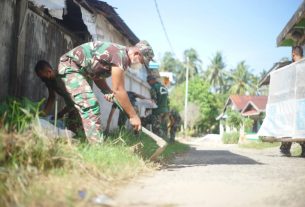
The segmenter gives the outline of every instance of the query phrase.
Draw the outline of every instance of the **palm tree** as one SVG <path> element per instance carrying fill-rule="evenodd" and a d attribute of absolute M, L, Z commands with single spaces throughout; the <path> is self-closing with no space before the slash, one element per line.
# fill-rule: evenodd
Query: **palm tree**
<path fill-rule="evenodd" d="M 161 71 L 176 72 L 177 62 L 177 60 L 176 60 L 171 52 L 165 52 L 161 62 L 160 68 L 160 72 Z"/>
<path fill-rule="evenodd" d="M 255 88 L 251 82 L 251 76 L 252 74 L 248 71 L 248 67 L 249 66 L 245 65 L 245 61 L 241 61 L 237 66 L 232 72 L 231 79 L 232 77 L 232 84 L 229 91 L 232 94 L 244 95 L 248 93 L 251 94 L 255 94 Z"/>
<path fill-rule="evenodd" d="M 211 59 L 211 64 L 208 66 L 206 74 L 206 79 L 211 85 L 216 92 L 222 92 L 224 88 L 224 81 L 226 74 L 224 70 L 225 66 L 225 62 L 224 64 L 221 52 L 216 52 L 216 54 L 212 60 Z"/>
<path fill-rule="evenodd" d="M 184 51 L 184 63 L 186 66 L 187 62 L 187 57 L 189 61 L 188 63 L 189 71 L 189 76 L 190 78 L 195 77 L 195 76 L 200 74 L 201 72 L 201 65 L 202 61 L 200 59 L 198 54 L 196 50 L 192 48 L 189 49 Z"/>

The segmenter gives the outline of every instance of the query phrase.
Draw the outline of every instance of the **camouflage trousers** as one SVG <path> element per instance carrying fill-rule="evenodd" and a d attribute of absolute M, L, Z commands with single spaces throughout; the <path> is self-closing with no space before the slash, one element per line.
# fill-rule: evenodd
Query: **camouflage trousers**
<path fill-rule="evenodd" d="M 170 142 L 174 142 L 175 141 L 176 133 L 178 129 L 178 126 L 174 125 L 171 127 L 170 128 Z"/>
<path fill-rule="evenodd" d="M 289 152 L 291 148 L 292 144 L 292 142 L 282 142 L 280 148 L 281 151 L 285 152 Z M 305 142 L 301 142 L 299 143 L 302 149 L 303 152 L 305 149 Z"/>
<path fill-rule="evenodd" d="M 74 106 L 68 113 L 64 115 L 64 122 L 68 129 L 75 133 L 78 137 L 83 137 L 84 133 L 83 125 L 82 124 L 82 120 L 77 109 Z"/>
<path fill-rule="evenodd" d="M 168 113 L 163 113 L 155 115 L 153 114 L 152 114 L 144 118 L 142 121 L 143 122 L 142 125 L 150 124 L 152 125 L 152 129 L 153 133 L 157 134 L 157 135 L 166 140 L 167 140 L 168 136 L 167 126 L 168 120 Z"/>
<path fill-rule="evenodd" d="M 102 141 L 102 130 L 100 122 L 100 108 L 97 100 L 93 92 L 90 84 L 85 75 L 79 72 L 78 66 L 72 61 L 68 58 L 62 57 L 58 67 L 58 72 L 66 88 L 66 90 L 69 94 L 73 102 L 75 107 L 78 111 L 82 122 L 86 137 L 89 142 L 95 142 Z"/>

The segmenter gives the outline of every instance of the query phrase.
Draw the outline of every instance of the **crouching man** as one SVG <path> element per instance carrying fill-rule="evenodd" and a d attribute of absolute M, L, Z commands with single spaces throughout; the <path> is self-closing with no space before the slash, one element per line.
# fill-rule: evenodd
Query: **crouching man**
<path fill-rule="evenodd" d="M 92 84 L 93 82 L 105 93 L 114 95 L 128 116 L 129 120 L 135 131 L 141 130 L 141 121 L 130 102 L 124 85 L 124 72 L 129 67 L 136 70 L 142 68 L 143 64 L 147 68 L 154 55 L 152 48 L 147 41 L 141 41 L 132 47 L 127 47 L 113 43 L 96 41 L 83 44 L 75 48 L 63 55 L 60 59 L 59 64 L 57 69 L 53 69 L 49 64 L 42 64 L 43 61 L 38 61 L 35 68 L 36 74 L 45 82 L 52 82 L 60 89 L 62 93 L 56 92 L 60 95 L 69 99 L 69 103 L 75 107 L 80 115 L 87 140 L 91 143 L 102 142 L 103 135 L 100 120 L 100 108 L 97 99 L 92 90 Z M 106 80 L 107 76 L 112 78 L 112 89 L 107 85 Z"/>

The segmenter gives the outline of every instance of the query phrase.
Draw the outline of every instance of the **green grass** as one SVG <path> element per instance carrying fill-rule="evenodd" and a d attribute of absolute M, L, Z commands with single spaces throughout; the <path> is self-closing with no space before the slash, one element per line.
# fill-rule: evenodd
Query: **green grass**
<path fill-rule="evenodd" d="M 240 132 L 233 132 L 229 133 L 224 133 L 222 137 L 222 142 L 225 144 L 237 144 L 239 139 L 240 134 L 238 133 Z"/>
<path fill-rule="evenodd" d="M 247 143 L 239 144 L 239 147 L 243 148 L 260 149 L 270 148 L 275 147 L 279 147 L 280 145 L 280 143 L 278 142 L 272 142 L 274 143 L 267 142 L 263 142 L 259 140 L 255 141 L 248 141 Z"/>
<path fill-rule="evenodd" d="M 126 182 L 144 172 L 153 170 L 159 166 L 148 160 L 158 147 L 154 141 L 146 135 L 142 134 L 135 135 L 134 133 L 127 130 L 116 131 L 101 145 L 91 145 L 77 141 L 72 143 L 66 139 L 55 139 L 43 137 L 35 131 L 32 124 L 39 113 L 39 104 L 36 105 L 27 101 L 21 103 L 14 101 L 0 105 L 1 113 L 0 130 L 0 206 L 91 206 L 90 199 L 95 196 L 101 194 L 112 195 L 116 188 Z M 188 150 L 188 146 L 180 143 L 176 143 L 168 146 L 160 157 L 160 161 L 168 160 L 178 153 L 182 153 Z M 85 198 L 81 199 L 78 194 L 79 191 L 85 192 Z M 15 112 L 9 116 L 5 109 Z"/>
<path fill-rule="evenodd" d="M 132 132 L 124 129 L 120 131 L 119 130 L 115 131 L 109 139 L 108 141 L 114 142 L 133 147 L 135 151 L 137 151 L 141 157 L 146 160 L 150 158 L 153 153 L 155 152 L 158 147 L 155 142 L 155 141 L 143 133 L 135 134 Z M 169 144 L 165 150 L 161 155 L 160 158 L 161 161 L 168 160 L 174 156 L 176 154 L 183 153 L 189 150 L 189 146 L 178 142 L 176 142 L 172 144 Z"/>

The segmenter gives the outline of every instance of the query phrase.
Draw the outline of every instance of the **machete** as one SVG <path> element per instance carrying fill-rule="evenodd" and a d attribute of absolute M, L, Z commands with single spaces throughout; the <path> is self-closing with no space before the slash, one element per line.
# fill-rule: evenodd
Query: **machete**
<path fill-rule="evenodd" d="M 141 129 L 141 133 L 142 132 L 148 136 L 156 142 L 156 143 L 159 147 L 153 154 L 150 158 L 150 160 L 155 161 L 160 154 L 166 149 L 167 143 L 166 141 L 157 135 L 150 131 L 144 127 L 142 125 Z M 112 95 L 111 100 L 117 105 L 120 111 L 121 110 L 127 117 L 127 114 L 120 104 L 116 98 Z"/>

